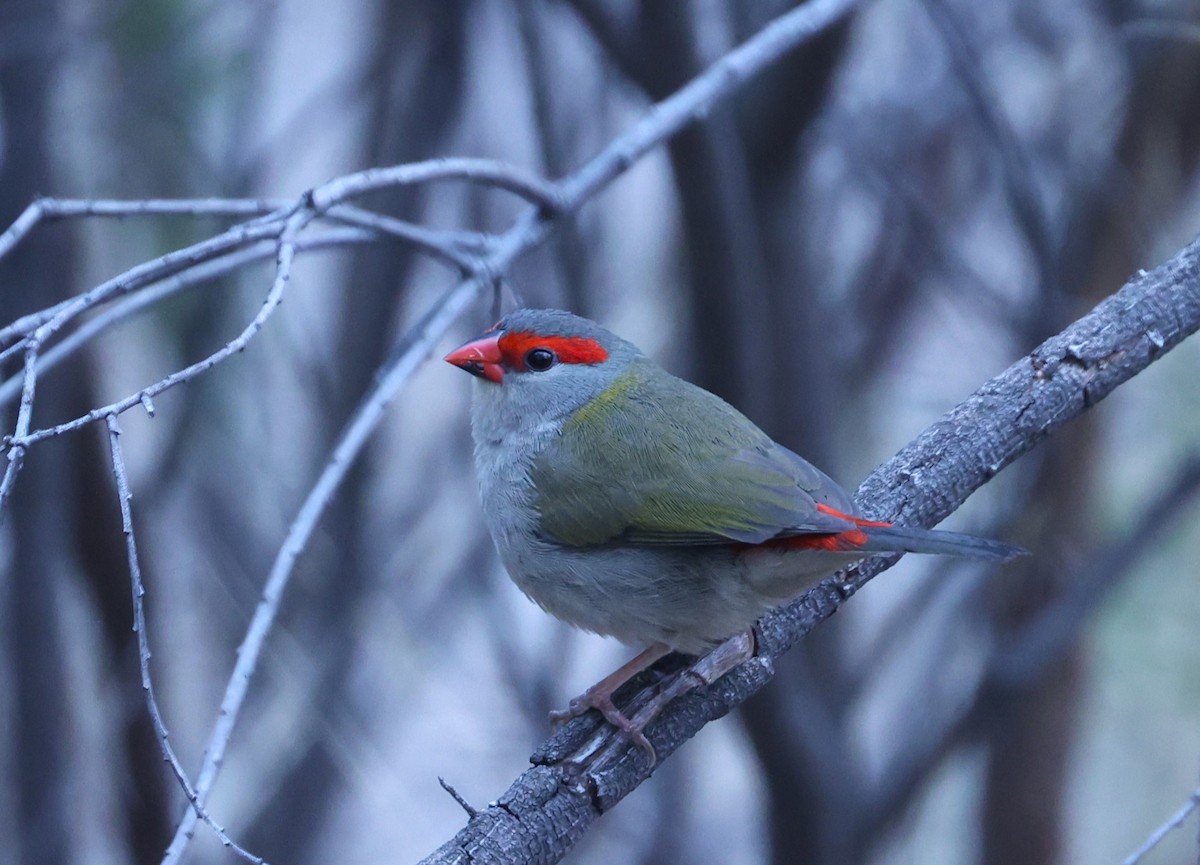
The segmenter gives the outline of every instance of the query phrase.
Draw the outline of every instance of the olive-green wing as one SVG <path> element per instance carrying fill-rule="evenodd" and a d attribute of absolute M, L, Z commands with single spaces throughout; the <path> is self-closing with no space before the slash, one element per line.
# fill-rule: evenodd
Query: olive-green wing
<path fill-rule="evenodd" d="M 852 524 L 816 510 L 816 501 L 844 502 L 845 496 L 825 475 L 770 439 L 735 409 L 707 391 L 647 368 L 650 361 L 639 361 L 606 392 L 568 418 L 561 435 L 533 462 L 532 474 L 541 533 L 561 544 L 587 546 L 617 541 L 646 544 L 696 544 L 759 543 L 781 535 L 837 532 L 852 528 Z"/>

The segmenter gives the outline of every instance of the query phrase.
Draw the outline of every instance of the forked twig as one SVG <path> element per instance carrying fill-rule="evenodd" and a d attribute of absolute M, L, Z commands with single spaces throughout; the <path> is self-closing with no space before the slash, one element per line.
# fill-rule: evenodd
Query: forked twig
<path fill-rule="evenodd" d="M 164 759 L 170 766 L 194 813 L 212 829 L 222 843 L 242 858 L 258 865 L 267 865 L 263 859 L 250 853 L 231 839 L 200 804 L 196 793 L 169 740 L 169 734 L 158 706 L 150 672 L 150 652 L 144 608 L 145 589 L 142 579 L 132 516 L 131 494 L 120 441 L 121 431 L 117 416 L 109 414 L 106 419 L 109 436 L 111 462 L 119 501 L 130 573 L 134 620 L 133 629 L 137 636 L 139 664 L 142 688 L 145 694 L 147 707 Z"/>

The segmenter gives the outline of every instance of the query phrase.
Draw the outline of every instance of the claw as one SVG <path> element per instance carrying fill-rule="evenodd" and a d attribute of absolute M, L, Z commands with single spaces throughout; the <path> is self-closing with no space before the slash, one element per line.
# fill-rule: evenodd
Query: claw
<path fill-rule="evenodd" d="M 618 709 L 612 700 L 609 693 L 594 692 L 590 691 L 573 699 L 565 710 L 555 710 L 550 713 L 551 722 L 557 725 L 581 715 L 592 709 L 598 711 L 607 722 L 625 734 L 636 744 L 645 750 L 651 760 L 651 766 L 657 762 L 656 751 L 642 731 L 643 725 L 637 724 Z"/>
<path fill-rule="evenodd" d="M 620 731 L 648 754 L 651 768 L 657 763 L 656 750 L 642 731 L 670 701 L 695 688 L 711 685 L 731 670 L 755 654 L 755 640 L 752 631 L 747 631 L 733 636 L 688 667 L 674 675 L 653 698 L 640 708 L 632 718 L 626 716 L 613 702 L 612 694 L 635 675 L 649 667 L 669 651 L 665 645 L 655 644 L 571 701 L 565 709 L 550 712 L 551 722 L 558 724 L 594 709 L 611 725 Z M 601 763 L 613 753 L 615 742 L 610 742 L 595 759 Z"/>
<path fill-rule="evenodd" d="M 570 701 L 566 709 L 550 711 L 551 724 L 557 725 L 595 709 L 613 726 L 624 733 L 650 756 L 652 765 L 657 761 L 655 750 L 642 731 L 645 723 L 636 723 L 628 718 L 617 708 L 612 699 L 613 693 L 634 676 L 649 667 L 670 651 L 666 645 L 653 644 L 617 670 Z"/>

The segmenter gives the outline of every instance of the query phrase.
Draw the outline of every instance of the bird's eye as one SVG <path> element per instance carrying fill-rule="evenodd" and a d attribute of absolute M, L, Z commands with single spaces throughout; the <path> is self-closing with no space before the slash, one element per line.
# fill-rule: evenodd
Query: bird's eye
<path fill-rule="evenodd" d="M 526 367 L 530 370 L 539 372 L 548 370 L 555 365 L 557 358 L 553 352 L 545 348 L 535 348 L 527 352 L 524 359 Z"/>

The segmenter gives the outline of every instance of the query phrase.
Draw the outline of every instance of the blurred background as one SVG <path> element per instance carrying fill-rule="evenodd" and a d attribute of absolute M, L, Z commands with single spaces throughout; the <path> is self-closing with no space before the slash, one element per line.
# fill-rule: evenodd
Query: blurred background
<path fill-rule="evenodd" d="M 527 304 L 562 306 L 599 320 L 681 374 L 719 393 L 849 488 L 957 401 L 1116 289 L 1192 240 L 1200 226 L 1200 2 L 878 0 L 806 44 L 637 165 L 511 272 L 510 284 Z M 1121 861 L 1200 784 L 1200 344 L 1193 338 L 1001 475 L 946 524 L 1024 544 L 1034 555 L 999 569 L 911 557 L 873 583 L 791 653 L 772 684 L 740 712 L 707 728 L 589 833 L 569 860 L 581 863 L 1056 863 Z M 556 178 L 580 165 L 661 99 L 789 6 L 776 1 L 358 0 L 351 2 L 192 0 L 0 0 L 0 222 L 6 227 L 34 197 L 293 196 L 340 173 L 443 155 L 492 156 Z M 523 598 L 502 572 L 480 520 L 469 451 L 467 376 L 433 359 L 401 393 L 300 560 L 209 807 L 236 840 L 273 863 L 412 862 L 445 841 L 466 821 L 437 776 L 479 807 L 500 795 L 548 731 L 546 713 L 630 656 L 630 649 L 562 627 Z M 250 349 L 122 420 L 145 578 L 155 681 L 174 745 L 194 773 L 268 566 L 343 425 L 391 347 L 455 281 L 455 274 L 399 244 L 301 255 L 285 303 Z M 151 863 L 159 860 L 185 804 L 162 761 L 140 691 L 125 552 L 105 436 L 96 426 L 33 447 L 0 531 L 0 863 Z M 151 383 L 228 342 L 260 307 L 272 274 L 265 263 L 192 288 L 115 327 L 39 381 L 35 427 L 64 420 Z M 225 227 L 225 221 L 187 216 L 45 225 L 0 263 L 0 325 Z M 523 207 L 495 191 L 453 183 L 373 195 L 364 204 L 431 227 L 504 231 Z M 1196 861 L 1196 817 L 1145 861 Z M 434 357 L 491 323 L 486 300 L 468 313 Z M 201 825 L 188 861 L 235 861 Z M 0 407 L 5 431 L 16 417 L 12 399 Z"/>

